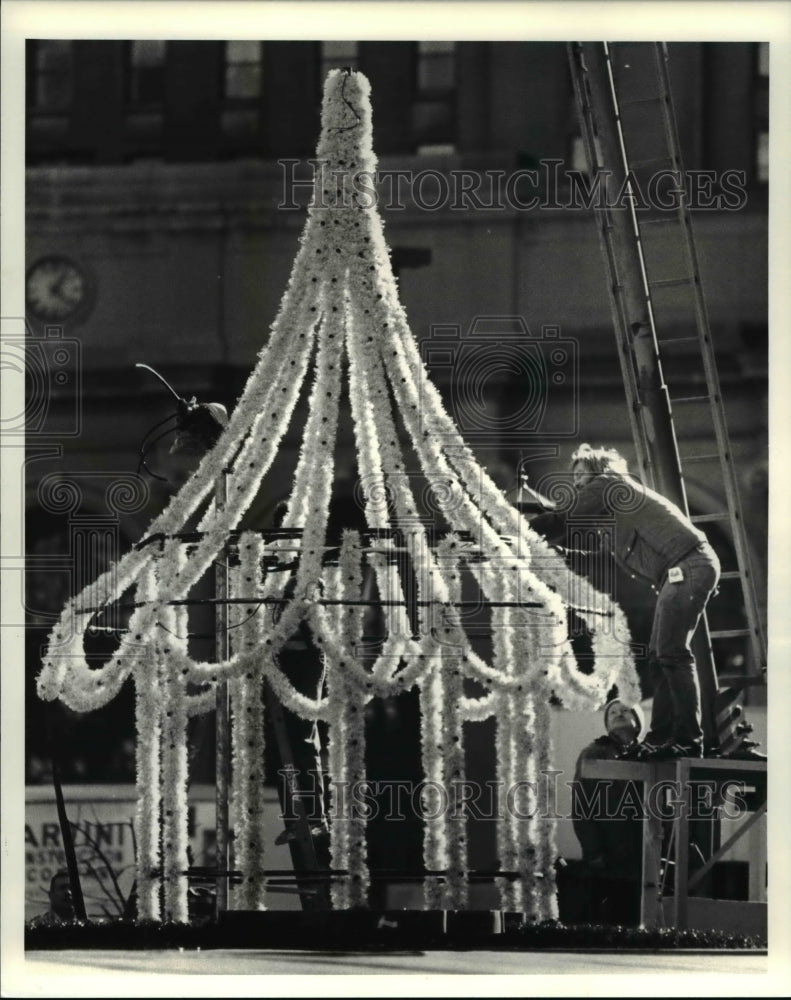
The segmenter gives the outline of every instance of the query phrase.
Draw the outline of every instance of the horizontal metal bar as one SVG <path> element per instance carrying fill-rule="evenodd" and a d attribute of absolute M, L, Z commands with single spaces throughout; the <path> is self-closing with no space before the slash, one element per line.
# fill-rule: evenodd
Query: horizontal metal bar
<path fill-rule="evenodd" d="M 671 397 L 670 401 L 671 405 L 696 403 L 705 402 L 710 402 L 710 397 L 707 395 L 695 395 L 697 396 L 679 397 Z"/>
<path fill-rule="evenodd" d="M 720 512 L 696 515 L 692 515 L 690 519 L 694 524 L 715 522 L 720 521 L 725 521 L 730 519 L 730 514 L 727 512 Z M 737 577 L 740 574 L 736 573 Z"/>
<path fill-rule="evenodd" d="M 638 160 L 630 161 L 629 164 L 630 169 L 640 169 L 647 166 L 652 166 L 661 163 L 673 162 L 673 157 L 668 153 L 658 155 Z"/>
<path fill-rule="evenodd" d="M 648 282 L 650 289 L 676 287 L 695 283 L 694 277 L 690 276 L 682 276 L 682 277 L 667 279 L 659 279 Z"/>
<path fill-rule="evenodd" d="M 267 879 L 289 879 L 293 878 L 308 881 L 319 881 L 339 876 L 343 877 L 352 874 L 348 869 L 319 869 L 296 873 L 293 869 L 264 869 L 260 874 Z M 445 877 L 453 873 L 450 869 L 434 870 L 419 868 L 396 869 L 392 868 L 373 868 L 368 872 L 372 877 L 383 878 L 402 878 Z M 179 873 L 184 876 L 211 878 L 230 877 L 241 877 L 245 874 L 240 869 L 222 870 L 209 867 L 192 867 Z M 463 873 L 465 878 L 507 878 L 514 879 L 522 877 L 522 872 L 512 870 L 490 869 L 470 869 Z M 153 873 L 155 877 L 161 877 L 161 871 L 155 869 Z"/>
<path fill-rule="evenodd" d="M 671 224 L 680 225 L 678 218 L 675 214 L 666 214 L 662 216 L 650 218 L 639 218 L 639 227 L 655 225 L 664 225 Z M 665 159 L 671 159 L 671 157 L 665 157 Z"/>
<path fill-rule="evenodd" d="M 544 608 L 545 604 L 541 602 L 502 602 L 488 601 L 482 602 L 466 601 L 449 604 L 444 602 L 434 601 L 355 600 L 329 599 L 319 598 L 308 603 L 325 606 L 407 607 L 408 606 L 471 609 L 490 607 L 528 608 Z M 264 605 L 277 606 L 292 604 L 297 598 L 277 598 L 240 597 L 236 598 L 187 598 L 168 601 L 168 606 L 178 607 L 187 606 L 249 605 Z M 134 610 L 146 606 L 147 601 L 112 605 L 116 610 Z M 109 609 L 103 606 L 78 609 L 77 614 L 93 614 Z M 576 609 L 609 616 L 611 612 L 598 612 L 593 609 L 574 608 Z"/>
<path fill-rule="evenodd" d="M 291 894 L 303 896 L 319 896 L 319 889 L 309 889 L 304 887 L 294 887 L 267 883 L 267 891 L 272 893 Z"/>
<path fill-rule="evenodd" d="M 715 639 L 736 638 L 751 635 L 751 629 L 747 628 L 742 628 L 740 629 L 719 630 L 709 631 L 710 638 Z"/>
<path fill-rule="evenodd" d="M 628 100 L 629 101 L 619 101 L 618 104 L 619 109 L 638 106 L 642 106 L 654 103 L 659 103 L 665 99 L 663 94 L 649 96 L 648 97 Z"/>
<path fill-rule="evenodd" d="M 422 528 L 431 530 L 432 524 L 416 520 L 414 523 L 405 523 L 398 526 L 383 528 L 364 527 L 358 530 L 363 538 L 377 539 L 400 538 L 404 533 Z M 170 540 L 179 540 L 189 543 L 199 543 L 207 534 L 199 531 L 190 532 L 157 533 L 141 540 L 134 547 L 139 550 L 151 544 Z M 270 541 L 294 539 L 302 539 L 304 531 L 301 527 L 284 528 L 248 529 L 266 540 Z M 227 532 L 227 538 L 233 542 L 248 530 L 234 529 Z M 466 530 L 458 530 L 453 533 L 465 542 L 473 540 L 472 534 Z M 511 536 L 501 535 L 500 540 L 511 541 Z M 339 548 L 339 543 L 328 548 Z"/>

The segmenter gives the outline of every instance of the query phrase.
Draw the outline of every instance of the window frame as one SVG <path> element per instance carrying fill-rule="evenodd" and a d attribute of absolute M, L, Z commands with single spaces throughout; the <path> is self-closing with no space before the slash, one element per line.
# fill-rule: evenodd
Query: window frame
<path fill-rule="evenodd" d="M 56 118 L 69 118 L 74 100 L 74 41 L 70 39 L 32 39 L 26 54 L 27 65 L 26 82 L 26 109 L 28 113 L 37 117 Z M 67 82 L 67 98 L 61 103 L 54 105 L 40 103 L 41 83 L 43 77 L 53 78 L 62 76 Z M 54 44 L 63 45 L 67 64 L 64 69 L 52 69 L 43 71 L 39 64 L 39 58 L 44 46 Z"/>
<path fill-rule="evenodd" d="M 458 46 L 455 41 L 433 40 L 414 42 L 413 55 L 413 91 L 410 126 L 413 150 L 419 155 L 454 154 L 458 147 Z M 452 82 L 446 86 L 421 86 L 421 74 L 428 62 L 437 62 L 441 59 L 450 61 Z M 430 106 L 443 108 L 446 122 L 435 130 L 430 127 L 420 127 L 418 121 L 420 110 Z M 432 50 L 430 46 L 441 45 L 448 48 Z"/>

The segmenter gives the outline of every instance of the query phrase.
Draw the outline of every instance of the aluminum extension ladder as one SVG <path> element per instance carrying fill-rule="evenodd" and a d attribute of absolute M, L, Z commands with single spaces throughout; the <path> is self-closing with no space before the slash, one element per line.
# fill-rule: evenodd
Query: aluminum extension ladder
<path fill-rule="evenodd" d="M 704 704 L 714 705 L 719 686 L 740 688 L 765 681 L 766 655 L 765 637 L 750 564 L 748 547 L 687 196 L 672 193 L 686 188 L 669 76 L 667 46 L 663 43 L 586 43 L 569 44 L 569 57 L 578 115 L 590 170 L 589 181 L 603 184 L 608 196 L 592 199 L 608 273 L 608 287 L 632 432 L 642 478 L 689 514 L 684 477 L 686 467 L 704 462 L 712 481 L 718 476 L 727 505 L 724 510 L 690 517 L 699 526 L 720 521 L 729 533 L 736 559 L 736 568 L 724 571 L 721 578 L 738 586 L 745 618 L 733 628 L 711 631 L 705 616 L 696 634 L 695 650 Z M 675 349 L 693 344 L 694 353 L 683 360 L 704 376 L 705 387 L 691 395 L 673 395 L 663 369 L 663 356 L 671 368 Z M 749 642 L 746 673 L 717 677 L 712 641 L 746 637 Z M 677 436 L 673 412 L 683 407 L 706 432 L 697 436 L 716 441 L 716 451 L 702 451 Z M 643 194 L 651 177 L 669 181 L 661 196 L 675 198 L 670 210 L 652 211 Z M 712 715 L 708 720 L 709 736 L 723 727 Z M 626 195 L 616 203 L 611 198 L 617 192 Z"/>

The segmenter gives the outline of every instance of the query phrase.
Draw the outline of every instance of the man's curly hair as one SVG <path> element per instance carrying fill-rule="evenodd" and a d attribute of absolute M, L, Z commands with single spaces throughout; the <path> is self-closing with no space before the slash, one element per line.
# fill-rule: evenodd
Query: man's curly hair
<path fill-rule="evenodd" d="M 613 473 L 621 475 L 629 475 L 627 460 L 615 449 L 602 447 L 594 448 L 587 444 L 582 444 L 573 454 L 571 458 L 571 467 L 580 462 L 589 471 L 597 475 L 608 473 Z"/>

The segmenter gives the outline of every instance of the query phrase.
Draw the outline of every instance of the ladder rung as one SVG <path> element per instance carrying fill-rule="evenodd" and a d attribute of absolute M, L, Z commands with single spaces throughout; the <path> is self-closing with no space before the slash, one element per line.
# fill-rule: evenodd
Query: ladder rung
<path fill-rule="evenodd" d="M 681 404 L 685 404 L 703 402 L 709 402 L 711 398 L 707 395 L 699 395 L 701 396 L 679 397 L 671 397 L 670 401 L 672 405 Z"/>
<path fill-rule="evenodd" d="M 678 218 L 672 214 L 666 214 L 666 215 L 654 218 L 644 219 L 640 219 L 639 222 L 640 227 L 646 226 L 668 224 L 680 225 Z"/>
<path fill-rule="evenodd" d="M 629 107 L 644 105 L 661 102 L 664 98 L 663 95 L 654 95 L 649 97 L 629 100 L 630 101 L 619 101 L 618 103 L 619 109 Z"/>
<path fill-rule="evenodd" d="M 670 338 L 658 340 L 659 345 L 662 346 L 692 342 L 699 343 L 699 338 L 695 336 L 686 336 L 682 337 Z"/>
<path fill-rule="evenodd" d="M 732 629 L 711 631 L 708 636 L 712 639 L 720 639 L 744 637 L 752 634 L 752 630 L 748 628 L 744 628 L 740 629 Z"/>
<path fill-rule="evenodd" d="M 730 516 L 728 512 L 718 512 L 691 516 L 690 519 L 693 523 L 707 523 L 728 520 Z"/>
<path fill-rule="evenodd" d="M 720 576 L 720 580 L 741 579 L 742 575 L 739 570 L 733 570 L 729 571 L 725 571 L 721 572 Z"/>
<path fill-rule="evenodd" d="M 695 279 L 689 276 L 675 278 L 649 281 L 649 287 L 653 289 L 656 288 L 665 288 L 676 287 L 693 284 Z"/>
<path fill-rule="evenodd" d="M 667 154 L 650 157 L 640 160 L 630 161 L 628 165 L 631 170 L 638 169 L 647 166 L 652 166 L 659 163 L 672 161 L 672 155 Z"/>
<path fill-rule="evenodd" d="M 719 460 L 721 456 L 717 453 L 710 453 L 712 454 L 707 454 L 688 456 L 684 456 L 682 460 L 683 463 L 703 462 L 706 461 Z"/>

